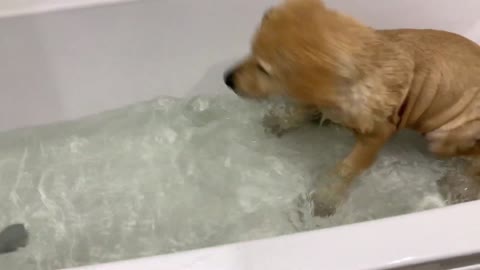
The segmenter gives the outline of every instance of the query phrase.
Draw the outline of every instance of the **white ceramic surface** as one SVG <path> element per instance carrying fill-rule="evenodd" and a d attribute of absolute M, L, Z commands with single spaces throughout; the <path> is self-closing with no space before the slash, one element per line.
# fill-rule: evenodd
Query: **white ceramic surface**
<path fill-rule="evenodd" d="M 2 0 L 0 3 L 0 16 L 4 17 L 31 14 L 47 12 L 89 6 L 94 6 L 98 5 L 116 3 L 120 2 L 135 1 L 133 0 Z"/>
<path fill-rule="evenodd" d="M 77 270 L 131 270 L 135 269 L 150 270 L 263 270 L 269 269 L 282 270 L 352 270 L 383 269 L 430 261 L 446 257 L 480 252 L 480 219 L 477 214 L 480 207 L 480 202 L 467 204 L 391 218 L 368 222 L 263 240 L 155 257 L 81 268 Z"/>
<path fill-rule="evenodd" d="M 39 10 L 50 10 L 52 6 L 38 9 L 26 6 L 25 12 L 31 15 L 0 19 L 0 130 L 15 128 L 75 118 L 162 95 L 180 96 L 226 90 L 221 80 L 223 71 L 234 61 L 247 52 L 251 35 L 265 8 L 278 1 L 274 0 L 245 1 L 241 0 L 145 0 L 118 4 L 37 14 L 31 14 Z M 222 269 L 371 269 L 480 251 L 480 219 L 476 216 L 480 211 L 480 202 L 377 221 L 246 243 L 93 267 L 88 269 L 114 270 L 119 269 L 206 269 L 211 270 Z M 368 24 L 380 28 L 404 27 L 437 28 L 454 31 L 480 42 L 480 0 L 389 0 L 329 0 L 332 6 L 349 13 Z"/>

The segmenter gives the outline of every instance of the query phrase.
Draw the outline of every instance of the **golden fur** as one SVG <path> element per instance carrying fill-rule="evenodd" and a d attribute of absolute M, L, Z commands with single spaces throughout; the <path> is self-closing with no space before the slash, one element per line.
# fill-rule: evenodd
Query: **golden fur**
<path fill-rule="evenodd" d="M 383 145 L 401 128 L 413 129 L 425 135 L 432 153 L 444 156 L 466 156 L 476 159 L 480 149 L 480 47 L 471 41 L 458 35 L 444 31 L 404 29 L 390 30 L 375 30 L 324 6 L 320 0 L 288 0 L 266 13 L 253 41 L 251 54 L 230 73 L 231 87 L 241 96 L 259 99 L 274 96 L 287 96 L 307 110 L 299 109 L 299 113 L 310 112 L 310 108 L 318 109 L 329 119 L 352 130 L 356 137 L 356 143 L 349 155 L 340 162 L 332 176 L 339 178 L 329 194 L 320 194 L 315 198 L 319 215 L 331 214 L 334 206 L 344 197 L 352 180 L 372 164 Z M 476 167 L 472 167 L 471 173 L 478 174 Z M 307 119 L 307 113 L 303 118 L 296 115 L 296 119 Z"/>

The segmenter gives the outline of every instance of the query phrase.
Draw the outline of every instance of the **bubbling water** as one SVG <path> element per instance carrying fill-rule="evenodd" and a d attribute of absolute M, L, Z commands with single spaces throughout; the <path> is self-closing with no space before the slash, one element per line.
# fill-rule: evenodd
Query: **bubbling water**
<path fill-rule="evenodd" d="M 162 98 L 70 122 L 7 132 L 0 135 L 0 227 L 17 222 L 25 224 L 31 234 L 29 246 L 0 258 L 0 264 L 7 269 L 48 269 L 76 266 L 159 254 L 293 233 L 301 231 L 369 220 L 443 206 L 434 182 L 448 170 L 455 169 L 454 163 L 435 159 L 426 153 L 421 139 L 414 134 L 404 133 L 393 140 L 382 152 L 376 164 L 355 183 L 348 199 L 330 219 L 313 217 L 309 195 L 314 181 L 322 181 L 322 175 L 348 152 L 354 140 L 347 131 L 334 127 L 309 126 L 279 138 L 264 132 L 260 122 L 267 106 L 247 102 L 228 96 L 216 96 L 185 99 Z"/>

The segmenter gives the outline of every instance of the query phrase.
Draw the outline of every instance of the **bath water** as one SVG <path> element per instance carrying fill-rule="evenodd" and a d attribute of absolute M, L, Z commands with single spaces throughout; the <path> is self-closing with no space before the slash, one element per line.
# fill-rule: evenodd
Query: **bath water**
<path fill-rule="evenodd" d="M 232 96 L 214 96 L 179 99 L 165 97 L 70 122 L 6 132 L 0 135 L 0 229 L 14 223 L 24 223 L 30 234 L 29 246 L 13 253 L 0 256 L 0 265 L 6 269 L 51 269 L 84 265 L 180 251 L 246 240 L 256 239 L 369 220 L 443 206 L 434 181 L 457 166 L 451 162 L 436 160 L 427 153 L 421 138 L 411 133 L 402 134 L 386 147 L 373 168 L 355 182 L 348 200 L 330 219 L 313 217 L 309 197 L 314 181 L 322 181 L 322 175 L 347 153 L 353 144 L 353 138 L 348 132 L 336 127 L 309 126 L 279 138 L 264 132 L 261 121 L 267 105 L 244 101 Z"/>

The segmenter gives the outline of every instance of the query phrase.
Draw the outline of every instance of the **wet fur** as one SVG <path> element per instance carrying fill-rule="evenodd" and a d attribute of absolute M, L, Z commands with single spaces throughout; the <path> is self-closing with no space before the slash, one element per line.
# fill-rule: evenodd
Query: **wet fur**
<path fill-rule="evenodd" d="M 467 157 L 476 161 L 480 152 L 480 46 L 465 38 L 446 31 L 405 29 L 387 30 L 376 30 L 366 26 L 349 17 L 329 9 L 320 0 L 288 0 L 266 13 L 254 37 L 250 56 L 232 70 L 231 75 L 233 88 L 242 97 L 260 99 L 276 96 L 286 96 L 295 102 L 299 108 L 298 113 L 294 118 L 300 124 L 309 119 L 312 108 L 321 111 L 324 116 L 354 132 L 356 143 L 349 155 L 341 161 L 330 176 L 337 179 L 328 194 L 321 194 L 316 197 L 317 209 L 325 208 L 325 203 L 337 205 L 345 196 L 352 181 L 374 162 L 380 149 L 401 128 L 414 129 L 426 136 L 431 152 L 446 157 L 458 156 Z M 474 165 L 469 170 L 469 174 L 478 177 L 480 167 Z M 333 207 L 327 206 L 327 210 L 319 210 L 320 215 L 331 214 Z"/>

